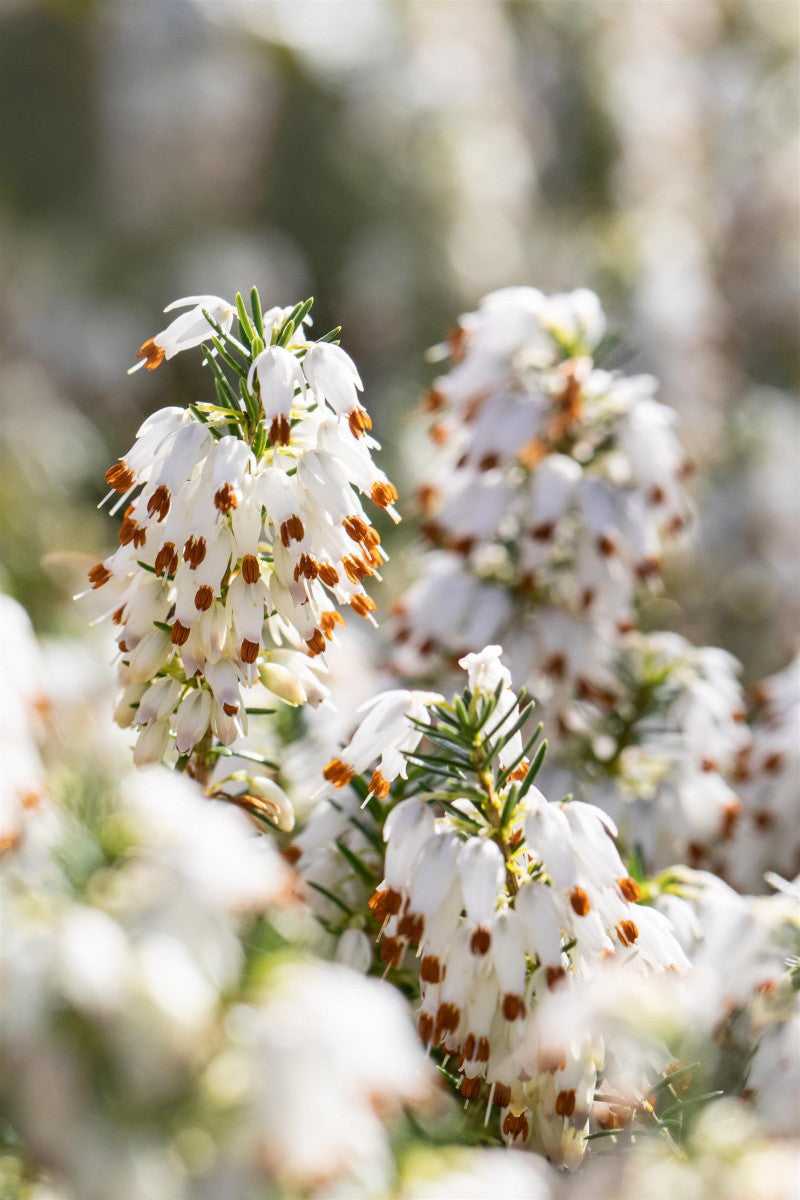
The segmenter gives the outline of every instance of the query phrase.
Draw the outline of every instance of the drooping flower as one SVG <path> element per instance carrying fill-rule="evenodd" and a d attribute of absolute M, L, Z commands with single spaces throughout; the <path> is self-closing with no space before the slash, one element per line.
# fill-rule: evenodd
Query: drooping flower
<path fill-rule="evenodd" d="M 148 370 L 155 370 L 164 360 L 168 360 L 181 351 L 195 347 L 211 339 L 212 331 L 204 314 L 205 309 L 226 334 L 230 331 L 236 311 L 235 306 L 217 296 L 206 295 L 187 297 L 174 301 L 165 308 L 166 313 L 176 309 L 189 307 L 189 311 L 174 319 L 166 328 L 144 342 L 137 356 L 140 361 L 128 370 L 130 374 L 144 367 Z"/>

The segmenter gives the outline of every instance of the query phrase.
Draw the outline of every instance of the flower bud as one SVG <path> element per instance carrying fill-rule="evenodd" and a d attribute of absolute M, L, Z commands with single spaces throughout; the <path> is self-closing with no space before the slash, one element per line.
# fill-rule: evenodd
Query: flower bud
<path fill-rule="evenodd" d="M 259 676 L 263 686 L 284 702 L 295 707 L 305 702 L 307 698 L 306 690 L 290 669 L 277 663 L 264 662 L 259 670 Z"/>

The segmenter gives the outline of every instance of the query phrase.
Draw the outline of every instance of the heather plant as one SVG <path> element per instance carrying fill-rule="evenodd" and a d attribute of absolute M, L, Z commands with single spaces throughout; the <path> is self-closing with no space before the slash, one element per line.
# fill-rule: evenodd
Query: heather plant
<path fill-rule="evenodd" d="M 375 620 L 366 581 L 378 580 L 386 554 L 369 512 L 399 520 L 397 492 L 378 466 L 358 369 L 339 343 L 340 329 L 313 339 L 309 302 L 263 310 L 259 297 L 190 296 L 168 307 L 185 310 L 143 344 L 132 372 L 159 369 L 184 350 L 202 354 L 210 398 L 156 411 L 106 475 L 112 514 L 122 511 L 117 550 L 92 566 L 83 600 L 108 633 L 119 692 L 113 705 L 96 685 L 95 648 L 39 644 L 21 607 L 4 597 L 4 722 L 13 732 L 0 798 L 4 918 L 0 1189 L 15 1200 L 176 1197 L 539 1197 L 543 1200 L 681 1193 L 737 1200 L 756 1178 L 788 1200 L 797 1152 L 799 933 L 795 813 L 797 670 L 789 666 L 745 697 L 736 661 L 724 651 L 643 626 L 643 602 L 661 588 L 662 562 L 691 525 L 688 460 L 653 379 L 618 371 L 598 297 L 514 288 L 488 296 L 435 353 L 452 361 L 426 396 L 433 453 L 418 488 L 425 544 L 395 611 L 394 650 L 364 649 L 344 614 Z M 316 805 L 294 804 L 297 781 L 311 776 Z"/>

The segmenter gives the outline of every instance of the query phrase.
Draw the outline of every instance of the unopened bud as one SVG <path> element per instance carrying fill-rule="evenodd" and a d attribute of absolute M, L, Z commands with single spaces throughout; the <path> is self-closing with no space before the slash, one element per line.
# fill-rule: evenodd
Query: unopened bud
<path fill-rule="evenodd" d="M 259 669 L 259 675 L 263 686 L 280 699 L 292 706 L 297 706 L 306 702 L 307 694 L 305 689 L 299 680 L 290 669 L 278 663 L 264 662 Z"/>

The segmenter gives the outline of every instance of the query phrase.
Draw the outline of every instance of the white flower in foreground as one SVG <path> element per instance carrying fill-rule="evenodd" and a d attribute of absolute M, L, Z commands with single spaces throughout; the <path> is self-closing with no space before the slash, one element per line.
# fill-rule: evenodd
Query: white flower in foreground
<path fill-rule="evenodd" d="M 412 1172 L 401 1193 L 402 1200 L 552 1200 L 556 1179 L 555 1173 L 540 1159 L 528 1154 L 485 1148 L 455 1148 L 428 1154 L 418 1153 L 413 1160 Z"/>
<path fill-rule="evenodd" d="M 236 311 L 235 307 L 225 300 L 213 295 L 187 297 L 174 301 L 165 308 L 165 312 L 188 307 L 189 311 L 176 318 L 164 329 L 145 342 L 138 353 L 139 362 L 129 369 L 129 375 L 144 366 L 148 370 L 155 370 L 164 360 L 168 360 L 181 351 L 196 347 L 202 343 L 211 341 L 213 331 L 205 317 L 203 310 L 207 311 L 212 318 L 226 333 L 230 331 Z"/>
<path fill-rule="evenodd" d="M 258 1125 L 261 1153 L 284 1185 L 303 1191 L 341 1180 L 360 1194 L 381 1196 L 389 1185 L 391 1162 L 386 1124 L 405 1105 L 431 1104 L 436 1092 L 435 1075 L 415 1037 L 403 999 L 391 986 L 340 966 L 312 962 L 288 967 L 272 978 L 271 992 L 256 1011 L 250 1053 L 254 1066 L 253 1116 Z"/>
<path fill-rule="evenodd" d="M 185 1175 L 176 1159 L 174 1138 L 186 1097 L 202 1095 L 202 1075 L 211 1053 L 225 1041 L 220 1021 L 229 994 L 239 986 L 246 953 L 239 936 L 243 917 L 251 912 L 269 916 L 293 904 L 291 874 L 269 839 L 257 836 L 247 820 L 228 806 L 209 803 L 198 786 L 172 772 L 156 771 L 124 779 L 120 798 L 92 793 L 93 800 L 54 810 L 47 829 L 38 828 L 37 853 L 10 857 L 3 878 L 3 935 L 0 952 L 4 1000 L 0 1043 L 7 1074 L 3 1090 L 4 1112 L 34 1164 L 44 1164 L 57 1189 L 70 1196 L 110 1196 L 138 1200 L 145 1194 L 185 1198 Z"/>

